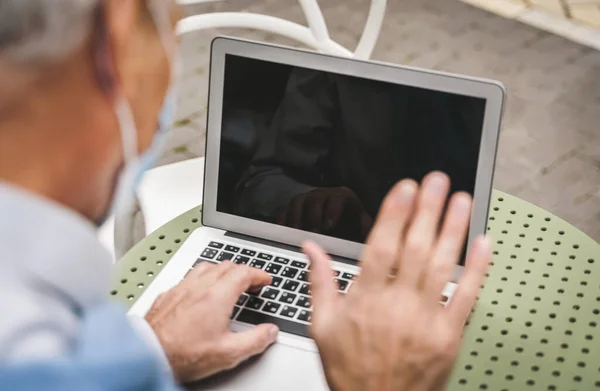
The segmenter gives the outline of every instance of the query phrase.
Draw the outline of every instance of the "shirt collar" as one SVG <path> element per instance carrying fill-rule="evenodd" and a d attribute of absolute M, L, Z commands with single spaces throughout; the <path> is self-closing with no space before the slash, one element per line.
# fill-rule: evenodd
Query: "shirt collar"
<path fill-rule="evenodd" d="M 60 292 L 83 309 L 98 303 L 107 298 L 111 277 L 112 257 L 97 239 L 96 227 L 82 216 L 64 206 L 50 200 L 0 181 L 0 247 L 4 248 L 0 263 L 0 267 L 14 268 L 25 273 L 24 277 L 38 283 L 45 284 Z M 11 265 L 1 265 L 6 262 L 15 263 Z"/>

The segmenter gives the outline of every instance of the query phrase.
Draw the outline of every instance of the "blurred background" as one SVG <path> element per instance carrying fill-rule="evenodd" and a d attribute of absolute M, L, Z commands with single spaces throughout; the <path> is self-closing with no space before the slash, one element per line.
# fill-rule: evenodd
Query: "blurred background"
<path fill-rule="evenodd" d="M 508 95 L 497 160 L 494 188 L 527 200 L 566 220 L 600 242 L 600 0 L 468 0 L 469 4 L 456 0 L 390 0 L 382 32 L 372 58 L 381 61 L 460 73 L 500 80 L 507 87 Z M 170 134 L 168 145 L 160 164 L 166 164 L 204 155 L 210 42 L 216 35 L 226 35 L 290 45 L 298 44 L 277 36 L 255 31 L 219 29 L 187 34 L 181 39 L 184 71 L 179 82 L 179 103 L 176 123 Z M 352 50 L 358 42 L 369 10 L 370 0 L 320 0 L 319 4 L 324 12 L 332 39 Z M 296 0 L 232 0 L 189 6 L 186 10 L 188 14 L 195 14 L 222 11 L 246 11 L 270 15 L 305 24 L 303 13 Z"/>

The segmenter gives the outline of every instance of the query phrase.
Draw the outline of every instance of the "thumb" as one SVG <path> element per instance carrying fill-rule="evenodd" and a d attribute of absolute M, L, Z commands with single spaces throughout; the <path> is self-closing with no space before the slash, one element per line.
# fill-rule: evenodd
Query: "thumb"
<path fill-rule="evenodd" d="M 226 356 L 233 360 L 229 364 L 234 367 L 251 357 L 262 353 L 271 345 L 276 342 L 279 331 L 278 327 L 272 324 L 262 324 L 246 331 L 234 333 L 230 333 L 223 341 L 224 349 L 227 353 Z"/>
<path fill-rule="evenodd" d="M 315 313 L 313 317 L 317 322 L 321 315 L 327 313 L 338 298 L 336 283 L 333 281 L 333 277 L 331 269 L 329 265 L 329 258 L 322 248 L 313 242 L 306 242 L 303 247 L 303 250 L 310 260 L 310 277 L 312 296 L 312 300 Z"/>

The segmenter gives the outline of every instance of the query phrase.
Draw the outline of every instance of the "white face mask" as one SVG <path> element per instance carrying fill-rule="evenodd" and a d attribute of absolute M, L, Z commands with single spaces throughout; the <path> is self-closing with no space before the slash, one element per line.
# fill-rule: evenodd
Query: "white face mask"
<path fill-rule="evenodd" d="M 162 0 L 149 0 L 149 7 L 169 62 L 171 73 L 170 87 L 163 104 L 163 108 L 160 114 L 158 128 L 151 145 L 145 152 L 138 156 L 137 129 L 129 102 L 122 96 L 118 98 L 114 108 L 121 132 L 124 161 L 124 168 L 120 174 L 115 193 L 110 207 L 111 213 L 120 214 L 132 212 L 136 193 L 143 174 L 149 169 L 152 168 L 160 157 L 165 141 L 166 132 L 173 123 L 175 111 L 176 96 L 174 90 L 174 84 L 178 71 L 177 67 L 179 63 L 177 53 L 176 43 L 171 37 L 171 24 L 168 9 L 169 2 Z"/>

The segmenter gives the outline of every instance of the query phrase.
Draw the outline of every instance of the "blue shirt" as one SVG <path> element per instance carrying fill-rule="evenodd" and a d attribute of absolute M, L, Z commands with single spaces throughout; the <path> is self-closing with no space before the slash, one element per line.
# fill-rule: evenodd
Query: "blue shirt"
<path fill-rule="evenodd" d="M 164 354 L 155 335 L 143 318 L 128 318 L 123 308 L 108 300 L 112 268 L 112 258 L 97 239 L 95 226 L 75 212 L 59 204 L 0 181 L 0 315 L 0 389 L 113 390 L 117 391 L 166 390 L 175 388 L 172 377 L 166 369 Z"/>
<path fill-rule="evenodd" d="M 164 391 L 179 390 L 172 379 L 163 369 L 162 364 L 148 345 L 139 338 L 123 314 L 123 309 L 115 304 L 108 304 L 89 310 L 83 315 L 74 349 L 67 355 L 51 360 L 11 364 L 0 367 L 0 391 L 22 390 L 27 391 L 50 390 L 73 391 L 101 390 L 112 391 Z"/>

